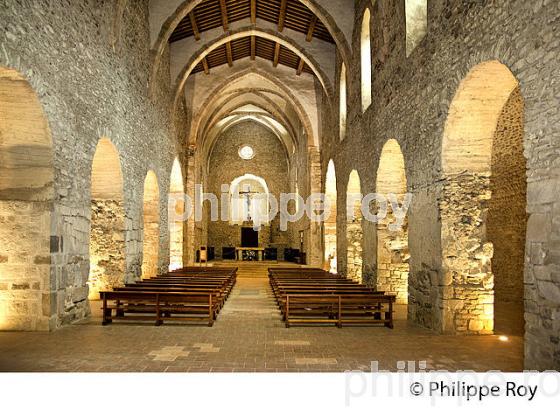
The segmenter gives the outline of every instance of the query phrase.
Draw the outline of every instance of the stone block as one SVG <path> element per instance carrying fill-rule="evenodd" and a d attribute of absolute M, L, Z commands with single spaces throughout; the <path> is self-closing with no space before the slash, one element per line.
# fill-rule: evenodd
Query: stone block
<path fill-rule="evenodd" d="M 552 282 L 546 281 L 538 281 L 537 285 L 540 296 L 541 295 L 550 302 L 552 302 L 556 304 L 560 304 L 560 285 Z"/>
<path fill-rule="evenodd" d="M 548 214 L 532 214 L 529 218 L 527 225 L 527 232 L 526 236 L 528 241 L 542 242 L 546 242 L 550 236 L 551 230 L 551 216 Z"/>

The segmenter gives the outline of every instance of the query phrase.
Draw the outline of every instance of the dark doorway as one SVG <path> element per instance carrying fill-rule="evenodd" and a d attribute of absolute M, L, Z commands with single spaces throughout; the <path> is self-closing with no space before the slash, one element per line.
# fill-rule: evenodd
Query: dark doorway
<path fill-rule="evenodd" d="M 249 248 L 254 247 L 258 247 L 258 231 L 256 231 L 251 227 L 242 228 L 241 229 L 241 247 L 247 247 Z"/>

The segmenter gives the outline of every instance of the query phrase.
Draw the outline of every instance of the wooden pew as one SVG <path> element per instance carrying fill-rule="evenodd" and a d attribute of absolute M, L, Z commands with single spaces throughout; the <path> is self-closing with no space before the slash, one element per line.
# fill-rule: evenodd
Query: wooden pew
<path fill-rule="evenodd" d="M 218 311 L 217 301 L 213 300 L 212 293 L 168 292 L 143 292 L 135 290 L 115 290 L 100 292 L 103 304 L 102 308 L 103 316 L 103 325 L 107 325 L 115 320 L 154 320 L 156 327 L 167 321 L 199 321 L 206 322 L 208 326 L 212 326 Z"/>
<path fill-rule="evenodd" d="M 393 307 L 396 297 L 363 285 L 341 276 L 332 274 L 320 269 L 292 268 L 269 268 L 269 275 L 270 285 L 287 327 L 297 324 L 334 324 L 339 327 L 348 324 L 356 325 L 381 324 L 393 329 Z"/>
<path fill-rule="evenodd" d="M 158 327 L 166 321 L 178 321 L 205 322 L 211 327 L 235 283 L 237 268 L 211 268 L 189 267 L 155 277 L 145 279 L 106 291 L 100 292 L 103 305 L 103 325 L 107 325 L 115 320 L 153 320 Z"/>

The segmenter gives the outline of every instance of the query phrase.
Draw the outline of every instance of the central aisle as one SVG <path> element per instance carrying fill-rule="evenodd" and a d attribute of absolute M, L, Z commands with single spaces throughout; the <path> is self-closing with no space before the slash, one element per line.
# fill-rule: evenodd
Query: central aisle
<path fill-rule="evenodd" d="M 231 293 L 214 326 L 225 326 L 261 329 L 267 327 L 283 327 L 280 317 L 280 313 L 273 298 L 268 279 L 268 267 L 271 265 L 257 262 L 242 262 L 234 264 L 238 267 L 236 284 Z M 215 266 L 228 266 L 227 262 Z M 273 266 L 280 266 L 276 264 Z"/>

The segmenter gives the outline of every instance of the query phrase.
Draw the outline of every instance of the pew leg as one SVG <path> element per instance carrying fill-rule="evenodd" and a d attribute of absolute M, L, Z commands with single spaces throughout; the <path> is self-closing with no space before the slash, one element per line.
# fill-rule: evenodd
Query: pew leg
<path fill-rule="evenodd" d="M 104 297 L 103 301 L 103 305 L 102 309 L 103 315 L 102 326 L 105 326 L 111 323 L 112 323 L 111 314 L 112 316 L 112 311 L 111 309 L 107 307 L 107 301 Z"/>
<path fill-rule="evenodd" d="M 394 327 L 393 323 L 393 319 L 392 304 L 390 304 L 388 312 L 385 312 L 386 327 L 393 329 Z"/>

